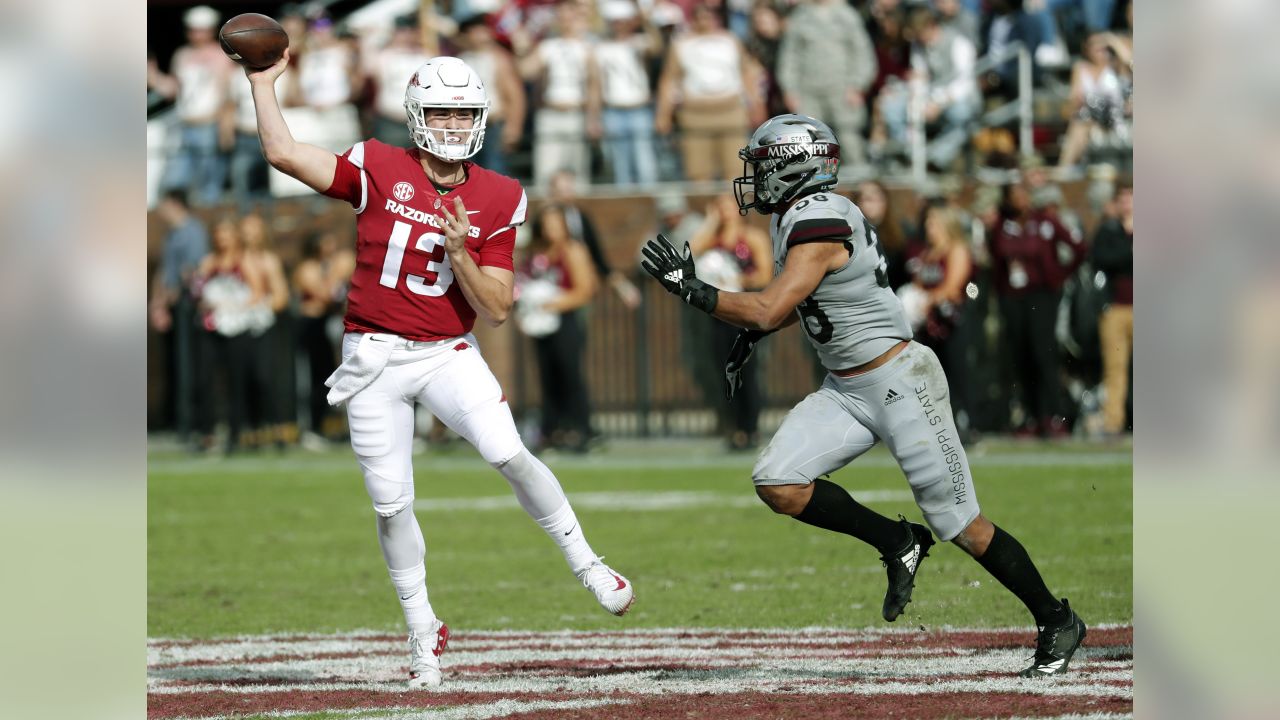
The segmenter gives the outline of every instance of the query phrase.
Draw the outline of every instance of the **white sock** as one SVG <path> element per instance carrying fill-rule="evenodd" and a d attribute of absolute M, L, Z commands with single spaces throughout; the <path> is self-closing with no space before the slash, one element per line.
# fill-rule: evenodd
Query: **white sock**
<path fill-rule="evenodd" d="M 557 544 L 563 553 L 567 562 L 576 575 L 597 559 L 597 557 L 585 539 L 582 529 L 570 505 L 567 501 L 552 515 L 537 520 L 538 523 Z"/>
<path fill-rule="evenodd" d="M 429 601 L 425 581 L 425 563 L 420 563 L 414 567 L 403 570 L 389 569 L 389 573 L 396 590 L 405 615 L 406 623 L 411 630 L 425 631 L 437 618 Z"/>
<path fill-rule="evenodd" d="M 377 516 L 378 536 L 391 579 L 396 590 L 409 628 L 425 632 L 436 617 L 429 601 L 425 581 L 425 539 L 410 505 L 391 517 Z"/>

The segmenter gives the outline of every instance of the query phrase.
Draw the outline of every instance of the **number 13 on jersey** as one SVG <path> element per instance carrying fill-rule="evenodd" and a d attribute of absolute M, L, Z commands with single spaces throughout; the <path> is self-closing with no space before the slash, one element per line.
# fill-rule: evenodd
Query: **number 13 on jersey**
<path fill-rule="evenodd" d="M 448 257 L 443 251 L 446 239 L 442 234 L 427 231 L 416 240 L 415 249 L 431 256 L 424 270 L 437 276 L 430 283 L 425 276 L 406 274 L 406 287 L 413 293 L 425 296 L 442 296 L 451 285 L 454 277 Z M 398 283 L 403 259 L 412 229 L 410 224 L 397 221 L 390 236 L 379 283 L 386 287 L 394 289 Z"/>

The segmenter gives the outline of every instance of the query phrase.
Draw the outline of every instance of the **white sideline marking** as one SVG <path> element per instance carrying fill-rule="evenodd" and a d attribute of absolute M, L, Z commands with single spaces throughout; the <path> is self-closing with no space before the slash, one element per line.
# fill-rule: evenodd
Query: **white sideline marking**
<path fill-rule="evenodd" d="M 568 499 L 575 508 L 605 511 L 665 511 L 669 510 L 712 507 L 741 508 L 766 508 L 748 487 L 744 487 L 744 492 L 734 494 L 697 491 L 637 492 L 622 491 L 614 492 L 588 492 L 568 493 Z M 513 494 L 497 496 L 457 498 L 419 498 L 414 503 L 415 510 L 432 512 L 520 510 L 520 505 Z M 912 492 L 904 490 L 869 490 L 860 492 L 855 489 L 852 494 L 861 502 L 892 502 L 913 500 Z"/>

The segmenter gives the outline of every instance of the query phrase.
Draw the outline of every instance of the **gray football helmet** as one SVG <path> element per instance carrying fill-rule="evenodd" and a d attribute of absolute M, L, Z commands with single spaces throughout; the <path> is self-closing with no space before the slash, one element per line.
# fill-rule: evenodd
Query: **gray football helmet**
<path fill-rule="evenodd" d="M 826 124 L 814 118 L 796 114 L 784 114 L 769 119 L 755 130 L 746 146 L 738 152 L 744 163 L 744 175 L 734 180 L 734 194 L 741 213 L 753 208 L 762 214 L 770 214 L 800 196 L 830 188 L 836 184 L 840 157 L 839 145 L 833 132 Z"/>

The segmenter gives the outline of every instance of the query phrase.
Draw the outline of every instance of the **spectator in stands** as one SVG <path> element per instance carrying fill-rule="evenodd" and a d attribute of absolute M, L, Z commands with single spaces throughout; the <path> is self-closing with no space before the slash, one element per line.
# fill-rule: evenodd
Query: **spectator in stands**
<path fill-rule="evenodd" d="M 291 414 L 292 387 L 281 381 L 281 376 L 292 377 L 292 372 L 281 372 L 275 349 L 289 344 L 280 337 L 287 330 L 277 323 L 277 318 L 289 304 L 289 288 L 281 260 L 271 245 L 268 226 L 262 215 L 254 212 L 240 218 L 239 229 L 244 245 L 244 263 L 252 275 L 259 277 L 263 285 L 249 332 L 249 352 L 252 359 L 247 385 L 249 427 L 257 431 L 251 444 L 260 446 L 273 443 L 282 448 L 286 439 L 286 420 Z"/>
<path fill-rule="evenodd" d="M 871 40 L 876 59 L 876 76 L 868 90 L 867 97 L 870 102 L 875 100 L 886 85 L 905 82 L 910 68 L 910 43 L 905 34 L 906 13 L 896 2 L 874 2 L 871 7 L 867 23 L 868 36 Z"/>
<path fill-rule="evenodd" d="M 1131 114 L 1128 99 L 1131 83 L 1128 68 L 1121 63 L 1117 49 L 1123 50 L 1123 46 L 1117 38 L 1109 33 L 1093 33 L 1085 42 L 1082 58 L 1075 63 L 1072 73 L 1070 103 L 1071 117 L 1064 139 L 1058 167 L 1067 168 L 1074 167 L 1084 155 L 1093 134 L 1117 134 L 1127 140 L 1129 133 L 1127 116 Z"/>
<path fill-rule="evenodd" d="M 227 101 L 224 106 L 220 121 L 221 145 L 231 149 L 229 172 L 232 196 L 242 212 L 249 212 L 252 208 L 270 199 L 269 168 L 261 148 L 250 84 L 243 73 L 237 72 L 228 75 Z M 296 71 L 290 66 L 276 81 L 276 92 L 284 106 L 300 105 Z"/>
<path fill-rule="evenodd" d="M 474 159 L 479 166 L 504 174 L 509 174 L 508 157 L 517 151 L 523 134 L 527 106 L 524 86 L 511 53 L 497 42 L 488 15 L 476 15 L 465 20 L 458 26 L 463 50 L 459 55 L 477 74 L 489 93 L 490 106 L 486 118 L 486 141 Z"/>
<path fill-rule="evenodd" d="M 980 100 L 973 72 L 976 59 L 976 50 L 968 40 L 954 31 L 941 26 L 935 13 L 927 8 L 916 8 L 909 17 L 909 26 L 913 38 L 911 66 L 913 75 L 923 86 L 925 94 L 923 112 L 925 124 L 939 125 L 939 132 L 928 146 L 928 161 L 939 169 L 949 169 L 967 141 L 969 134 L 968 125 L 979 109 Z M 891 139 L 906 144 L 910 93 L 904 86 L 898 92 L 882 94 L 880 108 Z"/>
<path fill-rule="evenodd" d="M 689 181 L 731 180 L 741 172 L 742 163 L 737 154 L 752 128 L 764 120 L 764 109 L 754 77 L 753 64 L 737 38 L 722 27 L 715 9 L 704 3 L 694 5 L 689 30 L 675 38 L 668 52 L 660 82 L 655 127 L 663 135 L 670 133 L 678 121 L 685 177 Z"/>
<path fill-rule="evenodd" d="M 915 339 L 934 350 L 938 357 L 948 381 L 952 406 L 958 430 L 964 435 L 970 429 L 968 356 L 971 341 L 966 321 L 967 289 L 973 274 L 973 264 L 965 229 L 959 214 L 943 202 L 933 202 L 927 206 L 923 220 L 924 244 L 913 247 L 907 267 L 914 285 L 924 293 L 923 322 L 916 330 Z"/>
<path fill-rule="evenodd" d="M 251 330 L 257 323 L 262 300 L 266 297 L 266 286 L 258 265 L 246 261 L 243 240 L 237 222 L 232 217 L 224 217 L 215 224 L 213 231 L 213 250 L 201 262 L 196 271 L 193 285 L 204 330 L 208 333 L 214 364 L 212 372 L 202 380 L 213 388 L 221 371 L 225 379 L 228 431 L 225 446 L 227 454 L 235 453 L 240 447 L 245 421 L 245 412 L 253 363 Z M 214 428 L 213 412 L 205 412 L 199 427 L 207 437 L 212 435 Z"/>
<path fill-rule="evenodd" d="M 422 46 L 416 15 L 407 15 L 396 18 L 391 36 L 384 48 L 373 53 L 364 72 L 373 82 L 373 111 L 372 136 L 385 144 L 402 147 L 412 147 L 409 131 L 406 125 L 404 104 L 405 88 L 416 70 L 430 58 Z"/>
<path fill-rule="evenodd" d="M 299 81 L 303 102 L 312 109 L 323 110 L 345 106 L 354 101 L 359 84 L 360 67 L 351 45 L 338 35 L 332 19 L 321 14 L 310 22 L 306 43 L 306 51 L 298 60 Z"/>
<path fill-rule="evenodd" d="M 714 0 L 710 4 L 720 6 L 720 11 L 726 28 L 741 40 L 745 41 L 750 35 L 751 14 L 753 9 L 753 0 Z"/>
<path fill-rule="evenodd" d="M 905 86 L 910 68 L 911 46 L 905 34 L 906 13 L 895 0 L 878 0 L 871 4 L 868 22 L 868 29 L 877 62 L 877 74 L 868 90 L 866 98 L 870 111 L 867 155 L 872 162 L 879 165 L 887 158 L 902 155 L 905 149 L 899 144 L 890 145 L 881 104 L 883 98 L 906 92 Z"/>
<path fill-rule="evenodd" d="M 336 231 L 325 231 L 311 235 L 304 241 L 301 260 L 295 268 L 292 279 L 298 298 L 298 346 L 307 363 L 307 386 L 308 428 L 302 435 L 302 446 L 312 450 L 322 450 L 335 435 L 332 408 L 328 405 L 324 382 L 338 366 L 337 339 L 342 333 L 341 316 L 348 283 L 355 266 L 354 254 L 349 250 L 341 249 L 341 238 Z"/>
<path fill-rule="evenodd" d="M 866 218 L 876 230 L 882 253 L 887 263 L 887 274 L 891 288 L 896 289 L 910 281 L 910 277 L 906 270 L 907 249 L 907 238 L 914 233 L 914 225 L 909 233 L 902 220 L 895 218 L 887 190 L 881 182 L 874 180 L 868 180 L 859 184 L 854 195 L 854 200 Z"/>
<path fill-rule="evenodd" d="M 195 382 L 195 371 L 202 355 L 199 339 L 192 284 L 196 268 L 209 250 L 208 232 L 203 223 L 189 212 L 186 190 L 174 189 L 166 192 L 158 204 L 157 213 L 169 228 L 165 238 L 160 262 L 153 278 L 148 310 L 152 328 L 167 336 L 168 376 L 172 381 L 169 390 L 169 402 L 177 428 L 184 441 L 206 397 L 203 386 Z"/>
<path fill-rule="evenodd" d="M 1114 42 L 1110 45 L 1122 64 L 1131 69 L 1133 65 L 1133 5 L 1132 0 L 1120 0 L 1113 12 L 1113 20 L 1110 27 L 1114 28 L 1111 32 Z M 1105 28 L 1097 28 L 1101 30 Z"/>
<path fill-rule="evenodd" d="M 603 151 L 612 169 L 614 182 L 618 184 L 654 185 L 658 180 L 657 159 L 654 144 L 653 110 L 646 59 L 661 52 L 661 40 L 655 27 L 642 18 L 633 0 L 605 0 L 601 9 L 602 18 L 608 23 L 608 36 L 597 44 L 593 59 L 598 83 L 592 83 L 589 104 L 588 131 L 594 137 L 603 137 Z"/>
<path fill-rule="evenodd" d="M 302 102 L 311 109 L 315 125 L 308 132 L 311 142 L 328 147 L 344 147 L 361 133 L 354 103 L 359 89 L 363 83 L 356 50 L 346 37 L 339 36 L 332 20 L 328 16 L 321 15 L 311 20 L 307 35 L 306 48 L 297 61 L 299 89 Z"/>
<path fill-rule="evenodd" d="M 1079 237 L 1073 235 L 1051 214 L 1033 207 L 1029 191 L 1023 183 L 1006 186 L 999 219 L 988 238 L 993 277 L 1003 322 L 1004 338 L 1018 390 L 1022 396 L 1025 419 L 1017 430 L 1021 433 L 1055 437 L 1067 434 L 1058 344 L 1055 337 L 1055 323 L 1065 281 L 1083 259 L 1084 247 Z"/>
<path fill-rule="evenodd" d="M 759 81 L 763 88 L 761 92 L 765 103 L 766 115 L 770 117 L 788 112 L 781 87 L 777 78 L 777 66 L 779 49 L 781 44 L 785 21 L 772 0 L 756 0 L 750 13 L 750 27 L 745 46 L 747 51 L 761 68 L 762 76 Z"/>
<path fill-rule="evenodd" d="M 599 234 L 589 216 L 581 210 L 578 192 L 578 179 L 570 170 L 561 170 L 552 175 L 547 187 L 547 198 L 558 206 L 571 239 L 582 242 L 589 252 L 594 268 L 600 278 L 605 278 L 608 284 L 628 308 L 633 310 L 639 306 L 641 298 L 639 290 L 624 273 L 612 269 L 601 247 Z"/>
<path fill-rule="evenodd" d="M 764 231 L 745 222 L 732 195 L 724 194 L 708 203 L 704 223 L 689 241 L 699 277 L 716 287 L 736 292 L 762 289 L 773 278 L 773 261 L 769 237 Z M 758 418 L 763 402 L 758 372 L 744 372 L 742 386 L 731 401 L 725 402 L 719 381 L 703 385 L 708 399 L 720 409 L 720 426 L 730 450 L 739 451 L 754 448 L 758 441 Z M 740 329 L 699 312 L 704 330 L 700 334 L 705 351 L 712 359 L 721 363 L 728 357 Z"/>
<path fill-rule="evenodd" d="M 1024 10 L 1024 0 L 990 0 L 989 13 L 985 16 L 982 34 L 984 41 L 984 55 L 1001 55 L 1015 43 L 1021 42 L 1031 54 L 1032 64 L 1032 81 L 1034 86 L 1040 86 L 1040 66 L 1036 61 L 1036 52 L 1039 46 L 1053 43 L 1053 36 L 1045 37 L 1040 23 Z M 1016 58 L 1011 57 L 997 65 L 983 77 L 984 92 L 1010 100 L 1016 97 L 1018 92 L 1018 74 Z"/>
<path fill-rule="evenodd" d="M 1126 407 L 1128 403 L 1130 366 L 1133 343 L 1133 193 L 1131 185 L 1122 184 L 1117 187 L 1114 201 L 1116 216 L 1106 219 L 1095 234 L 1091 250 L 1091 258 L 1094 268 L 1105 275 L 1110 299 L 1099 320 L 1099 333 L 1103 363 L 1103 382 L 1105 397 L 1103 405 L 1104 431 L 1113 436 L 1126 430 Z"/>
<path fill-rule="evenodd" d="M 224 105 L 228 79 L 235 67 L 214 38 L 221 17 L 217 11 L 202 5 L 190 9 L 183 15 L 188 42 L 175 51 L 170 66 L 171 75 L 161 72 L 153 59 L 147 66 L 147 87 L 168 99 L 173 99 L 179 122 L 177 151 L 169 158 L 161 184 L 162 190 L 179 188 L 186 189 L 192 202 L 206 207 L 220 202 L 226 178 L 226 156 L 219 144 L 219 117 Z"/>
<path fill-rule="evenodd" d="M 1060 188 L 1052 179 L 1048 168 L 1040 156 L 1033 154 L 1020 158 L 1020 167 L 1023 181 L 1030 195 L 1033 207 L 1061 222 L 1067 230 L 1077 237 L 1083 237 L 1083 226 L 1078 214 L 1067 204 Z"/>
<path fill-rule="evenodd" d="M 545 39 L 535 45 L 518 46 L 519 68 L 524 78 L 543 83 L 541 101 L 534 112 L 533 169 L 535 184 L 545 184 L 553 173 L 562 169 L 572 170 L 579 178 L 590 178 L 589 150 L 586 140 L 586 103 L 589 95 L 588 84 L 594 77 L 594 40 L 588 36 L 585 9 L 579 0 L 560 0 L 556 7 L 556 35 Z"/>
<path fill-rule="evenodd" d="M 306 49 L 307 33 L 309 23 L 303 7 L 295 4 L 286 4 L 280 8 L 277 19 L 289 38 L 289 48 L 291 59 L 291 65 L 297 63 Z"/>
<path fill-rule="evenodd" d="M 932 6 L 938 14 L 940 24 L 945 28 L 952 30 L 965 38 L 976 47 L 979 39 L 979 24 L 977 15 L 964 7 L 960 0 L 932 0 Z"/>
<path fill-rule="evenodd" d="M 538 363 L 542 398 L 541 431 L 544 445 L 574 452 L 585 452 L 591 435 L 589 398 L 584 374 L 583 355 L 586 346 L 585 321 L 581 310 L 588 303 L 598 287 L 598 280 L 587 248 L 570 235 L 562 209 L 550 203 L 534 216 L 528 256 L 521 266 L 521 307 L 517 313 L 522 329 L 533 336 Z M 539 325 L 534 321 L 549 315 L 556 319 L 553 323 Z"/>
<path fill-rule="evenodd" d="M 778 55 L 778 78 L 788 111 L 818 117 L 832 127 L 840 143 L 842 164 L 861 164 L 864 159 L 862 131 L 866 123 L 866 94 L 877 74 L 877 60 L 863 20 L 844 0 L 806 0 L 789 15 Z"/>

